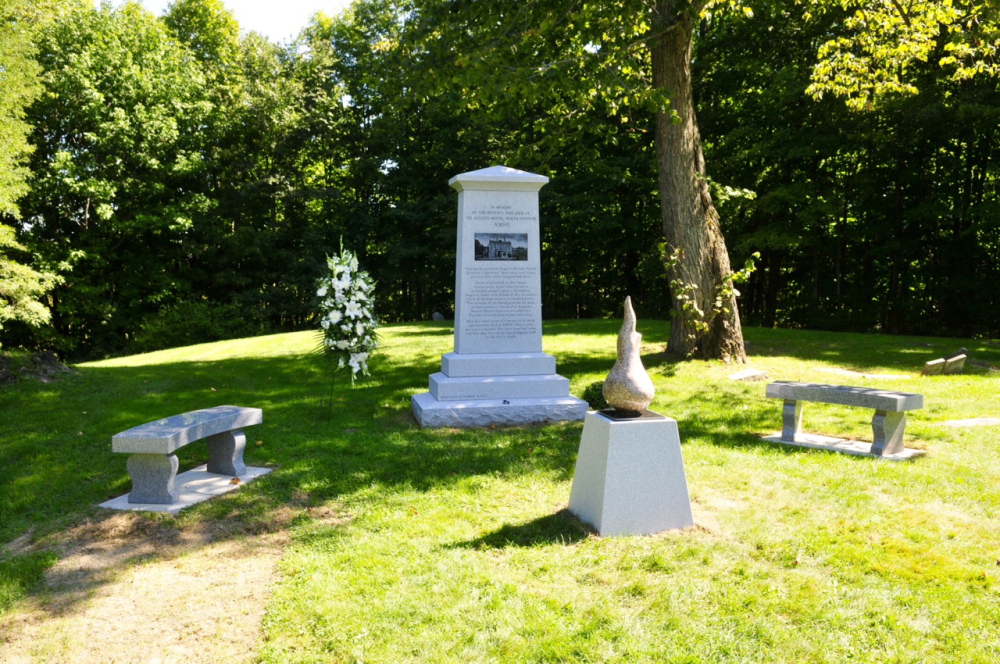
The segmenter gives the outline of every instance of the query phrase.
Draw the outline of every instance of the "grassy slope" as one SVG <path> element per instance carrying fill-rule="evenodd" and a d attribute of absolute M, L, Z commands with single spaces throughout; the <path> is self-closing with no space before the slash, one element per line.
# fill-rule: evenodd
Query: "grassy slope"
<path fill-rule="evenodd" d="M 598 539 L 565 514 L 581 424 L 495 430 L 419 430 L 409 417 L 409 395 L 426 389 L 426 378 L 450 346 L 451 328 L 440 324 L 393 326 L 385 329 L 386 354 L 373 380 L 355 389 L 337 385 L 331 410 L 323 404 L 327 384 L 320 364 L 307 356 L 315 338 L 296 334 L 206 345 L 78 366 L 79 374 L 49 385 L 26 383 L 0 390 L 0 544 L 34 528 L 36 537 L 100 513 L 89 505 L 129 490 L 123 456 L 110 454 L 110 434 L 165 415 L 225 403 L 263 407 L 266 424 L 248 432 L 248 463 L 280 465 L 268 478 L 181 514 L 177 527 L 202 519 L 267 519 L 269 510 L 293 500 L 331 508 L 347 522 L 299 520 L 266 621 L 265 661 L 848 661 L 995 661 L 1000 658 L 1000 489 L 1000 450 L 995 427 L 952 429 L 937 421 L 996 415 L 997 375 L 974 369 L 963 376 L 918 378 L 921 363 L 967 345 L 975 358 L 1000 365 L 1000 349 L 980 342 L 750 329 L 752 364 L 779 379 L 876 386 L 924 393 L 926 408 L 910 415 L 907 445 L 928 448 L 929 457 L 903 464 L 763 444 L 756 435 L 780 428 L 780 405 L 763 397 L 764 383 L 735 383 L 725 377 L 735 369 L 714 362 L 671 363 L 656 353 L 666 339 L 666 324 L 640 320 L 648 351 L 644 359 L 659 389 L 653 408 L 679 420 L 689 484 L 700 528 L 645 538 Z M 572 321 L 546 324 L 546 350 L 556 355 L 576 394 L 606 374 L 614 355 L 615 321 Z M 805 418 L 806 431 L 870 439 L 869 411 L 809 404 Z M 46 564 L 37 557 L 0 561 L 0 593 L 15 599 Z M 907 380 L 868 380 L 823 373 L 823 366 L 912 376 Z M 181 455 L 182 468 L 202 463 L 205 451 L 194 444 Z"/>

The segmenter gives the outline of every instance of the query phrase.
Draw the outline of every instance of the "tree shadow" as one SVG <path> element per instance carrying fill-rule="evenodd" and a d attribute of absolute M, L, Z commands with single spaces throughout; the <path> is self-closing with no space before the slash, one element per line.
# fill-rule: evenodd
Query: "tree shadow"
<path fill-rule="evenodd" d="M 919 371 L 925 362 L 949 355 L 962 347 L 967 348 L 971 359 L 996 364 L 1000 359 L 1000 348 L 987 344 L 985 340 L 933 337 L 901 336 L 841 332 L 833 333 L 823 331 L 744 327 L 745 337 L 749 344 L 748 353 L 751 363 L 755 357 L 790 357 L 802 360 L 831 363 L 856 370 L 874 369 Z M 980 370 L 967 362 L 966 369 L 969 373 L 980 373 Z"/>
<path fill-rule="evenodd" d="M 188 361 L 130 367 L 77 366 L 77 373 L 50 384 L 20 385 L 9 393 L 0 392 L 0 441 L 0 542 L 11 541 L 33 526 L 47 534 L 91 520 L 105 522 L 111 514 L 94 506 L 129 490 L 124 455 L 111 453 L 110 436 L 140 424 L 187 411 L 227 404 L 263 408 L 264 424 L 247 429 L 247 464 L 274 467 L 276 471 L 233 493 L 195 506 L 165 523 L 181 531 L 243 521 L 251 531 L 289 505 L 321 506 L 364 491 L 425 490 L 449 486 L 471 476 L 510 476 L 536 473 L 562 482 L 572 476 L 582 423 L 574 422 L 534 427 L 486 429 L 420 429 L 411 416 L 410 396 L 427 389 L 427 371 L 422 359 L 438 356 L 436 345 L 420 345 L 404 359 L 381 363 L 373 379 L 354 386 L 336 382 L 333 401 L 329 402 L 330 385 L 323 359 L 308 354 Z M 693 437 L 726 447 L 766 446 L 790 455 L 804 451 L 762 441 L 758 435 L 780 429 L 780 406 L 734 382 L 667 397 L 677 412 L 667 414 L 678 419 L 682 442 Z M 462 545 L 477 548 L 578 541 L 589 531 L 560 512 L 522 525 L 510 525 Z M 806 334 L 806 349 L 795 355 L 784 331 L 751 329 L 755 349 L 772 342 L 773 353 L 818 358 L 841 352 L 865 356 L 854 344 L 869 343 L 870 335 L 853 335 L 843 348 L 810 348 Z M 614 360 L 614 346 L 609 343 L 607 353 L 559 353 L 559 370 L 566 375 L 606 374 Z M 619 321 L 546 323 L 546 332 L 602 335 L 617 332 Z M 180 451 L 181 471 L 205 463 L 208 450 L 196 442 Z M 645 364 L 673 377 L 682 361 L 660 352 L 644 357 Z M 450 334 L 450 328 L 420 324 L 439 338 Z M 170 554 L 168 546 L 139 554 L 157 559 Z M 107 577 L 94 575 L 93 585 L 104 583 Z M 706 401 L 716 401 L 714 408 L 703 408 Z M 160 541 L 170 544 L 167 532 Z"/>
<path fill-rule="evenodd" d="M 674 402 L 678 405 L 678 413 L 697 413 L 697 416 L 675 415 L 682 442 L 690 438 L 696 438 L 707 441 L 714 445 L 733 448 L 741 448 L 766 443 L 758 436 L 763 432 L 769 433 L 781 426 L 781 411 L 768 408 L 771 404 L 748 400 L 747 395 L 721 391 L 700 391 Z M 714 403 L 710 410 L 703 407 L 707 400 Z"/>
<path fill-rule="evenodd" d="M 666 377 L 672 377 L 676 375 L 678 368 L 685 360 L 675 355 L 669 354 L 664 350 L 654 354 L 648 354 L 643 357 L 643 364 L 648 369 L 655 368 L 657 372 Z"/>
<path fill-rule="evenodd" d="M 0 410 L 9 405 L 17 414 L 0 423 L 0 541 L 11 541 L 34 526 L 39 547 L 47 547 L 58 532 L 84 524 L 111 524 L 126 518 L 138 524 L 157 523 L 154 536 L 137 531 L 112 552 L 123 566 L 142 560 L 166 560 L 200 543 L 189 538 L 192 532 L 208 531 L 205 541 L 250 535 L 299 502 L 308 509 L 339 501 L 360 491 L 427 490 L 451 485 L 471 476 L 507 476 L 537 473 L 562 481 L 572 475 L 581 423 L 489 429 L 420 429 L 411 416 L 410 395 L 426 388 L 427 373 L 420 367 L 402 363 L 386 363 L 373 380 L 351 387 L 345 383 L 335 385 L 333 402 L 329 401 L 329 383 L 322 359 L 306 354 L 124 367 L 78 367 L 79 374 L 58 383 L 19 388 L 18 394 L 0 395 Z M 147 515 L 126 517 L 95 505 L 130 490 L 125 454 L 111 453 L 110 436 L 132 427 L 175 414 L 226 404 L 261 408 L 264 424 L 247 428 L 246 464 L 273 467 L 275 471 L 231 493 L 186 509 L 176 517 Z M 114 573 L 92 571 L 86 579 L 61 579 L 56 569 L 52 581 L 75 590 L 53 593 L 52 611 L 69 610 L 95 588 L 114 580 Z M 207 445 L 196 441 L 178 451 L 181 472 L 206 462 Z M 225 524 L 244 524 L 236 531 Z"/>
<path fill-rule="evenodd" d="M 411 330 L 407 329 L 394 329 L 393 335 L 399 337 L 434 337 L 451 336 L 454 332 L 454 321 L 424 321 L 419 324 L 420 328 Z M 408 326 L 416 324 L 411 323 L 404 325 Z"/>
<path fill-rule="evenodd" d="M 557 358 L 557 372 L 564 375 L 575 376 L 586 374 L 596 374 L 604 376 L 610 371 L 614 364 L 616 358 L 614 346 L 610 346 L 607 352 L 585 354 L 581 353 L 560 353 Z M 675 377 L 679 365 L 684 361 L 663 351 L 655 353 L 647 353 L 642 356 L 643 365 L 649 371 L 653 371 L 665 377 Z"/>
<path fill-rule="evenodd" d="M 591 319 L 577 319 L 547 320 L 543 321 L 544 336 L 572 335 L 577 336 L 597 336 L 609 338 L 610 348 L 614 351 L 614 341 L 622 325 L 622 318 L 616 318 L 604 319 L 595 318 Z M 643 342 L 647 344 L 665 344 L 669 334 L 669 321 L 640 318 L 638 322 L 638 330 L 643 336 Z"/>
<path fill-rule="evenodd" d="M 447 548 L 465 548 L 477 550 L 500 549 L 511 547 L 534 547 L 555 544 L 567 545 L 584 540 L 593 535 L 594 531 L 566 509 L 562 509 L 556 513 L 544 516 L 525 523 L 515 525 L 507 524 L 492 532 L 477 538 L 447 545 Z"/>

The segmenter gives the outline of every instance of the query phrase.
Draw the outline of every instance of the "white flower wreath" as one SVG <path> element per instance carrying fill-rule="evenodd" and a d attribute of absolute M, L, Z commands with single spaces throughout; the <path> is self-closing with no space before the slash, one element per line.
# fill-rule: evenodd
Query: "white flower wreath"
<path fill-rule="evenodd" d="M 379 325 L 372 308 L 374 303 L 374 282 L 366 271 L 359 271 L 357 257 L 350 251 L 342 248 L 339 256 L 327 257 L 329 274 L 318 281 L 317 295 L 320 299 L 319 310 L 319 324 L 321 328 L 323 352 L 336 359 L 338 369 L 350 368 L 352 381 L 360 374 L 369 376 L 368 363 L 369 357 L 379 346 L 377 331 Z"/>

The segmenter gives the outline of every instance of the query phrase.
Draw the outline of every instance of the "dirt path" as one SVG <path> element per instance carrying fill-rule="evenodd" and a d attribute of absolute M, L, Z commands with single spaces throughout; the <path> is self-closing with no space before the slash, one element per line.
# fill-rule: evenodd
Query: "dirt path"
<path fill-rule="evenodd" d="M 200 523 L 180 530 L 172 517 L 154 518 L 128 513 L 110 513 L 62 534 L 56 543 L 62 558 L 46 575 L 46 588 L 0 621 L 0 662 L 12 664 L 110 662 L 174 663 L 187 662 L 253 662 L 262 639 L 261 620 L 277 576 L 277 564 L 289 539 L 288 526 L 296 511 L 285 507 L 270 518 L 266 526 L 242 524 L 239 520 Z"/>

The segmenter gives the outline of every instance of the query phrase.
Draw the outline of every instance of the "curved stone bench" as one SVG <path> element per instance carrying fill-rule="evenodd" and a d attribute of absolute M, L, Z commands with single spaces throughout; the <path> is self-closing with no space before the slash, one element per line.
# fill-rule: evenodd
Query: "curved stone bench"
<path fill-rule="evenodd" d="M 207 441 L 209 453 L 207 472 L 238 477 L 248 472 L 243 460 L 246 440 L 241 428 L 262 423 L 262 409 L 226 405 L 184 413 L 138 426 L 112 436 L 112 452 L 129 454 L 127 469 L 132 481 L 132 490 L 129 494 L 128 503 L 172 505 L 177 499 L 175 484 L 179 461 L 174 452 L 182 447 L 202 439 Z"/>
<path fill-rule="evenodd" d="M 784 399 L 782 431 L 779 442 L 802 444 L 805 434 L 801 433 L 802 413 L 802 401 L 808 401 L 875 409 L 872 421 L 873 439 L 869 453 L 875 456 L 897 455 L 904 452 L 903 434 L 906 422 L 906 411 L 921 409 L 923 405 L 923 395 L 868 388 L 784 381 L 770 383 L 766 388 L 766 397 Z M 836 446 L 828 448 L 850 451 Z M 825 447 L 820 444 L 807 446 Z"/>

